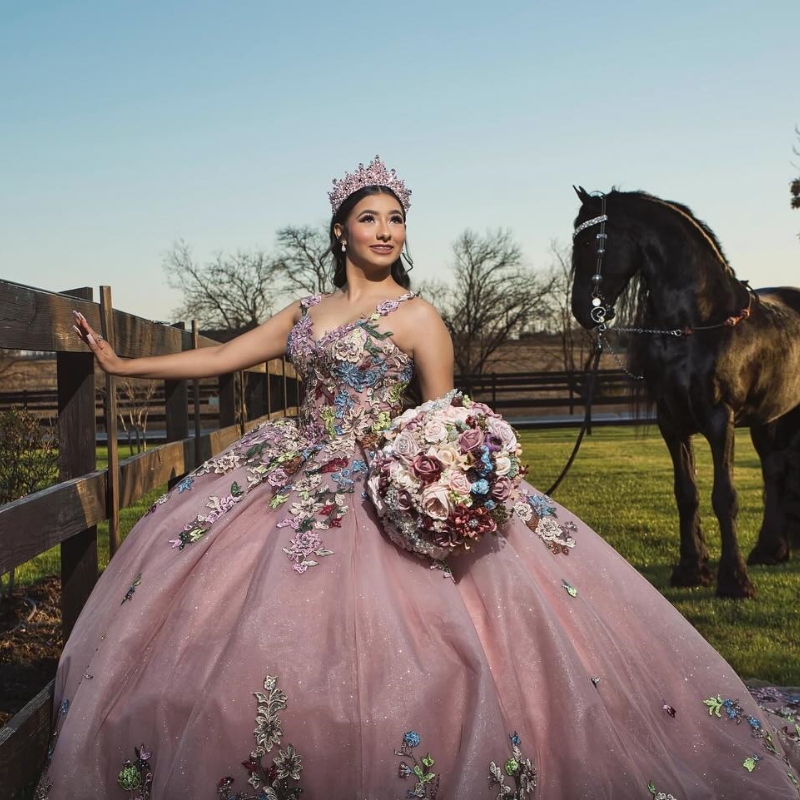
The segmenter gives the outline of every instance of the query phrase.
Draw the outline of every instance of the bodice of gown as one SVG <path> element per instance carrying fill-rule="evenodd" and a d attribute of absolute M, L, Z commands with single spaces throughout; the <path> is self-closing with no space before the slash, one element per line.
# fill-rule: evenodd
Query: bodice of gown
<path fill-rule="evenodd" d="M 326 443 L 344 455 L 353 454 L 356 444 L 374 440 L 377 432 L 386 426 L 389 420 L 401 411 L 403 394 L 413 374 L 413 360 L 395 345 L 391 337 L 391 332 L 381 327 L 382 320 L 403 302 L 415 296 L 412 292 L 398 298 L 381 303 L 373 314 L 337 327 L 316 339 L 313 320 L 307 310 L 320 302 L 321 296 L 317 295 L 301 300 L 302 317 L 289 334 L 287 352 L 303 382 L 304 395 L 299 418 L 300 433 L 310 442 Z"/>

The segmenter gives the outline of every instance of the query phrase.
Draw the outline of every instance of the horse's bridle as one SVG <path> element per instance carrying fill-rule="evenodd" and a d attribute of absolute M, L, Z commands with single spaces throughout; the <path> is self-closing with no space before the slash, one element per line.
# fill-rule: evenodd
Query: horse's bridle
<path fill-rule="evenodd" d="M 599 325 L 604 326 L 606 321 L 614 317 L 613 308 L 604 304 L 601 286 L 603 280 L 602 271 L 603 258 L 606 251 L 605 247 L 607 236 L 605 229 L 608 218 L 606 211 L 606 194 L 598 193 L 601 200 L 601 214 L 578 225 L 573 234 L 573 241 L 583 231 L 595 225 L 600 225 L 600 232 L 596 235 L 597 247 L 596 254 L 597 258 L 595 272 L 591 277 L 592 287 L 591 302 L 592 308 L 590 315 L 593 321 Z"/>
<path fill-rule="evenodd" d="M 590 313 L 591 319 L 598 325 L 598 332 L 601 336 L 607 329 L 606 323 L 614 318 L 614 307 L 605 303 L 601 287 L 603 281 L 602 266 L 607 241 L 606 224 L 608 217 L 606 210 L 606 194 L 599 192 L 594 195 L 601 199 L 601 214 L 578 225 L 573 232 L 573 242 L 582 231 L 599 224 L 600 232 L 596 234 L 597 247 L 596 254 L 597 259 L 595 272 L 590 279 L 592 284 L 591 301 L 592 308 Z M 732 327 L 750 318 L 754 293 L 747 280 L 737 280 L 745 289 L 748 299 L 747 306 L 741 309 L 739 313 L 731 315 L 721 322 L 715 324 L 690 326 L 680 329 L 615 328 L 616 333 L 626 333 L 664 335 L 680 338 L 690 336 L 697 331 L 713 330 L 724 327 Z"/>

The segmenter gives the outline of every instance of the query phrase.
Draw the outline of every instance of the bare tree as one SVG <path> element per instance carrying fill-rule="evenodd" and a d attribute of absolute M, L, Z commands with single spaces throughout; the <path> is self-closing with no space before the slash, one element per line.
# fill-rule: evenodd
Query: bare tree
<path fill-rule="evenodd" d="M 179 319 L 196 319 L 201 328 L 220 330 L 241 330 L 255 327 L 272 313 L 277 293 L 275 289 L 281 272 L 279 262 L 262 251 L 244 252 L 240 251 L 232 255 L 217 254 L 213 260 L 204 264 L 196 263 L 187 242 L 179 241 L 166 256 L 163 264 L 169 286 L 183 290 L 184 302 L 175 312 Z"/>
<path fill-rule="evenodd" d="M 305 225 L 301 227 L 286 226 L 277 232 L 278 253 L 277 258 L 287 291 L 293 295 L 300 293 L 307 294 L 325 293 L 332 289 L 332 276 L 333 262 L 330 253 L 330 244 L 327 229 Z"/>
<path fill-rule="evenodd" d="M 121 378 L 117 380 L 118 405 L 117 414 L 119 422 L 127 436 L 129 448 L 133 449 L 133 443 L 135 438 L 137 454 L 147 450 L 146 436 L 148 420 L 153 398 L 157 390 L 158 382 L 151 379 Z"/>
<path fill-rule="evenodd" d="M 521 250 L 509 231 L 498 230 L 482 236 L 467 229 L 453 245 L 453 284 L 438 282 L 423 284 L 423 292 L 440 310 L 453 338 L 455 349 L 456 370 L 461 375 L 477 375 L 483 373 L 490 358 L 505 341 L 523 332 L 537 320 L 546 319 L 550 308 L 550 279 L 525 266 Z"/>
<path fill-rule="evenodd" d="M 552 264 L 549 272 L 552 303 L 550 307 L 551 316 L 550 327 L 559 338 L 562 364 L 565 371 L 575 371 L 583 369 L 588 354 L 592 349 L 592 334 L 577 324 L 572 314 L 571 301 L 572 272 L 571 267 L 571 248 L 562 246 L 557 240 L 551 240 L 550 245 Z"/>

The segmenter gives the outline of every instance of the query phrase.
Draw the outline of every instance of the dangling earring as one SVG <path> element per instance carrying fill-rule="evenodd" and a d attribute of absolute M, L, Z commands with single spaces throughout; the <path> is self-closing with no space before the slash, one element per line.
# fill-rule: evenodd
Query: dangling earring
<path fill-rule="evenodd" d="M 346 252 L 346 242 L 342 241 L 341 244 L 341 249 L 342 253 Z"/>

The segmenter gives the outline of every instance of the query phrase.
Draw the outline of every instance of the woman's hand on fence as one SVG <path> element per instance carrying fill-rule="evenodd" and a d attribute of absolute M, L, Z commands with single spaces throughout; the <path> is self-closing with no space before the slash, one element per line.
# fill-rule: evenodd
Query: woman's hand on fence
<path fill-rule="evenodd" d="M 103 337 L 95 332 L 84 316 L 80 312 L 73 310 L 74 328 L 77 334 L 93 353 L 100 367 L 106 372 L 113 374 L 118 374 L 122 359 L 116 355 L 113 349 Z"/>

